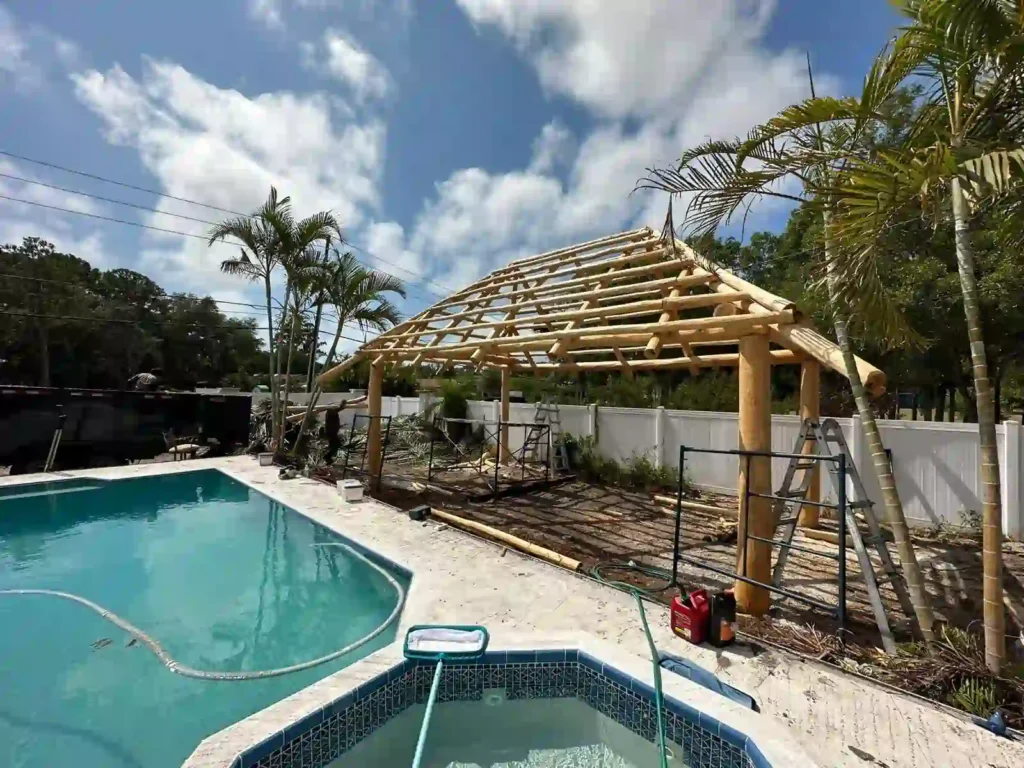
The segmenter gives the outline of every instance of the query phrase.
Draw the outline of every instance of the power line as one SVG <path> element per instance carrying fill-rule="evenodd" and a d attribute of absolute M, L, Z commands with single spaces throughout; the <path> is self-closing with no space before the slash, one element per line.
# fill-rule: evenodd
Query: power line
<path fill-rule="evenodd" d="M 100 220 L 127 225 L 149 230 L 188 237 L 208 241 L 205 236 L 173 230 L 115 218 L 51 205 L 0 194 L 0 198 L 29 205 L 70 214 L 83 216 Z"/>
<path fill-rule="evenodd" d="M 247 214 L 145 188 L 93 174 L 79 171 L 55 164 L 30 158 L 6 151 L 0 150 L 0 155 L 11 157 L 16 159 L 135 190 L 246 218 L 251 218 L 252 214 Z M 110 199 L 89 193 L 60 187 L 5 174 L 0 175 L 24 182 L 101 200 L 108 202 L 213 225 L 213 222 L 136 205 L 128 202 Z M 441 288 L 446 293 L 437 295 L 443 299 L 456 290 L 431 280 L 422 273 L 401 266 L 352 243 L 346 244 L 382 262 L 422 279 L 422 281 Z"/>
<path fill-rule="evenodd" d="M 268 327 L 262 326 L 194 323 L 184 323 L 177 321 L 145 320 L 134 320 L 118 318 L 103 318 L 67 315 L 56 315 L 4 310 L 0 310 L 0 315 L 55 320 L 62 320 L 78 322 L 110 323 L 135 325 L 140 327 L 145 324 L 164 326 L 172 326 L 213 329 L 225 329 L 239 331 L 268 331 Z M 342 334 L 339 338 L 361 344 L 366 342 Z M 335 332 L 321 328 L 318 333 L 333 338 Z M 235 323 L 243 322 L 235 319 Z"/>
<path fill-rule="evenodd" d="M 212 301 L 218 304 L 225 304 L 251 308 L 246 310 L 239 309 L 235 310 L 224 309 L 218 306 L 217 311 L 224 313 L 243 313 L 252 316 L 258 312 L 262 314 L 267 308 L 264 304 L 224 300 L 208 295 L 206 296 L 195 296 L 196 302 Z M 62 281 L 0 272 L 0 278 L 10 278 L 50 284 L 68 286 L 77 290 L 88 293 L 89 287 L 69 281 Z M 340 318 L 337 314 L 329 311 L 322 312 L 321 319 L 336 324 Z M 355 339 L 342 335 L 341 338 L 363 344 L 367 343 L 366 339 Z M 43 293 L 30 291 L 20 295 L 47 296 Z M 303 310 L 302 314 L 307 315 L 315 310 L 311 307 Z M 163 294 L 160 298 L 174 298 L 175 294 Z M 176 294 L 178 296 L 194 296 L 194 294 Z M 257 330 L 268 330 L 263 327 Z M 325 330 L 320 333 L 330 333 Z"/>
<path fill-rule="evenodd" d="M 209 240 L 206 236 L 165 228 L 148 225 L 137 222 L 85 212 L 23 199 L 0 194 L 0 198 L 15 202 L 70 214 L 82 216 L 159 232 L 197 239 L 209 244 Z M 216 241 L 212 244 L 228 247 L 233 247 L 233 243 Z M 437 294 L 428 290 L 428 292 L 443 298 L 442 294 Z M 372 269 L 369 265 L 356 259 L 362 264 Z M 87 196 L 92 196 L 85 193 L 81 193 Z M 396 275 L 390 275 L 399 279 Z"/>
<path fill-rule="evenodd" d="M 216 226 L 215 222 L 139 205 L 131 202 L 106 197 L 25 178 L 10 174 L 0 173 L 0 177 L 9 179 L 24 183 L 42 187 L 80 196 L 94 199 L 113 204 L 129 207 L 140 210 L 169 216 L 207 225 Z"/>
<path fill-rule="evenodd" d="M 6 151 L 0 150 L 1 155 L 50 168 L 134 190 L 167 198 L 213 210 L 238 216 L 248 217 L 248 215 L 235 211 L 173 195 L 115 180 L 89 173 L 72 169 L 48 162 L 30 158 Z"/>
<path fill-rule="evenodd" d="M 0 272 L 0 278 L 6 278 L 58 285 L 63 285 L 70 286 L 83 291 L 88 291 L 90 287 L 69 281 L 63 281 L 9 273 Z M 248 307 L 265 310 L 265 304 L 224 300 L 211 296 L 200 297 L 196 296 L 197 300 L 201 300 L 209 299 L 219 304 L 224 304 Z M 171 298 L 176 295 L 181 296 L 189 296 L 194 294 L 185 293 L 169 294 L 163 293 L 162 297 Z"/>

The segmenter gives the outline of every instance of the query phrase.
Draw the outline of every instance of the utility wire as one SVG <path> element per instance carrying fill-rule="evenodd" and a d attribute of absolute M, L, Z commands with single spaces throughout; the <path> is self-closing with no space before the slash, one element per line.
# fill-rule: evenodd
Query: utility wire
<path fill-rule="evenodd" d="M 222 300 L 212 296 L 195 297 L 197 302 L 209 300 L 219 304 L 225 304 L 253 308 L 251 309 L 226 309 L 218 307 L 218 311 L 225 314 L 229 312 L 246 314 L 250 316 L 264 313 L 267 307 L 262 304 Z M 0 278 L 10 278 L 66 286 L 89 293 L 88 287 L 74 282 L 54 280 L 0 272 Z M 322 312 L 321 320 L 337 324 L 339 319 L 338 314 L 328 311 Z M 45 296 L 48 294 L 35 291 L 28 291 L 20 295 Z M 363 344 L 368 343 L 366 339 L 360 340 L 342 335 L 341 338 Z M 302 310 L 302 314 L 307 315 L 315 311 L 314 307 Z M 173 298 L 174 295 L 163 294 L 163 298 Z M 176 294 L 180 296 L 194 296 L 191 294 Z M 257 330 L 266 330 L 266 328 L 261 328 Z M 274 308 L 279 310 L 280 306 Z"/>
<path fill-rule="evenodd" d="M 0 155 L 9 157 L 135 190 L 246 218 L 251 218 L 251 214 L 247 214 L 133 185 L 107 178 L 0 150 Z M 137 205 L 129 202 L 112 199 L 77 190 L 69 189 L 7 174 L 0 173 L 1 176 L 25 183 L 37 185 L 69 193 L 97 199 L 107 202 L 212 225 L 215 223 L 200 219 Z M 419 278 L 424 282 L 436 286 L 446 292 L 437 296 L 443 298 L 455 292 L 454 289 L 431 280 L 421 273 L 399 265 L 352 243 L 347 244 L 369 256 Z"/>
<path fill-rule="evenodd" d="M 6 173 L 0 173 L 0 177 L 17 181 L 23 183 L 42 187 L 80 196 L 94 199 L 109 203 L 133 208 L 140 210 L 169 216 L 207 225 L 215 226 L 215 222 L 140 205 L 130 202 L 107 197 L 29 179 Z"/>
<path fill-rule="evenodd" d="M 162 298 L 172 298 L 176 296 L 195 296 L 196 301 L 210 300 L 216 303 L 251 308 L 251 310 L 231 310 L 218 307 L 218 311 L 225 313 L 229 312 L 244 313 L 251 315 L 264 313 L 267 309 L 265 304 L 224 300 L 211 296 L 196 296 L 192 294 L 163 294 Z M 66 286 L 88 293 L 90 288 L 78 283 L 0 272 L 0 278 L 6 278 Z M 321 313 L 322 321 L 337 323 L 339 318 L 335 311 L 326 310 Z M 21 295 L 45 296 L 46 294 L 29 291 Z M 302 310 L 303 315 L 315 312 L 315 306 Z M 274 310 L 280 310 L 281 306 L 275 306 Z M 366 343 L 364 340 L 359 343 Z"/>
<path fill-rule="evenodd" d="M 103 318 L 67 315 L 55 315 L 17 311 L 0 310 L 0 315 L 53 320 L 63 320 L 77 322 L 110 323 L 135 325 L 140 327 L 147 324 L 161 326 L 174 326 L 195 328 L 224 329 L 239 331 L 253 330 L 264 331 L 270 330 L 264 326 L 257 326 L 221 324 L 187 323 L 176 321 L 146 320 L 136 320 L 117 318 Z M 352 338 L 343 334 L 339 338 L 361 344 L 365 343 L 360 339 Z M 320 329 L 318 334 L 333 337 L 335 332 L 325 329 Z M 241 323 L 240 319 L 235 321 L 237 323 Z"/>
<path fill-rule="evenodd" d="M 171 199 L 209 209 L 244 217 L 248 215 L 231 210 L 153 190 L 93 174 L 72 169 L 48 162 L 30 158 L 6 151 L 0 150 L 0 155 L 58 170 L 130 189 Z"/>
<path fill-rule="evenodd" d="M 154 231 L 182 236 L 200 240 L 209 244 L 209 240 L 206 236 L 153 226 L 127 220 L 90 213 L 42 203 L 0 194 L 0 199 L 2 199 L 70 214 L 77 215 Z M 233 247 L 232 243 L 225 241 L 218 241 L 213 244 L 229 247 Z M 424 293 L 417 288 L 416 292 L 429 299 Z M 423 289 L 436 296 L 442 296 L 427 289 Z M 362 264 L 372 269 L 370 265 L 357 259 Z M 390 276 L 398 278 L 394 275 Z"/>

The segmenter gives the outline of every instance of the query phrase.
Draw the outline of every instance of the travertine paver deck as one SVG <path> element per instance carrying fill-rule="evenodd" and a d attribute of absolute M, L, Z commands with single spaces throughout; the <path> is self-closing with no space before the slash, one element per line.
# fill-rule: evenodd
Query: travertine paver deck
<path fill-rule="evenodd" d="M 249 456 L 160 465 L 146 465 L 73 473 L 113 478 L 189 469 L 220 468 L 301 512 L 411 568 L 415 574 L 402 623 L 477 623 L 487 625 L 497 643 L 514 647 L 529 636 L 566 637 L 587 633 L 638 657 L 650 658 L 633 599 L 629 596 L 547 564 L 508 551 L 433 522 L 413 523 L 396 511 L 375 502 L 344 506 L 333 488 L 307 479 L 278 480 L 276 468 L 262 468 Z M 887 766 L 894 768 L 925 766 L 1017 768 L 1024 765 L 1024 745 L 993 736 L 958 716 L 845 675 L 825 666 L 808 664 L 784 654 L 768 653 L 752 658 L 737 650 L 716 651 L 689 645 L 670 633 L 667 609 L 651 605 L 648 614 L 657 645 L 661 650 L 689 657 L 756 698 L 762 712 L 822 766 Z M 345 669 L 313 687 L 344 687 Z M 309 689 L 292 697 L 297 702 L 314 694 Z M 0 484 L 25 478 L 0 478 Z M 205 754 L 217 745 L 204 743 Z"/>

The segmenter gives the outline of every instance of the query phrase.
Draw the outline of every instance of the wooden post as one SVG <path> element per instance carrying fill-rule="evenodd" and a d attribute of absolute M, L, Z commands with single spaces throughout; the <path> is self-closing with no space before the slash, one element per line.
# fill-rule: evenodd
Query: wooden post
<path fill-rule="evenodd" d="M 368 473 L 374 478 L 380 477 L 381 469 L 381 450 L 382 446 L 381 435 L 382 389 L 384 366 L 382 362 L 374 362 L 370 367 L 370 373 L 367 397 L 368 416 L 370 417 L 367 438 Z"/>
<path fill-rule="evenodd" d="M 801 421 L 811 420 L 818 422 L 820 418 L 820 365 L 816 360 L 808 359 L 801 364 L 799 403 Z M 815 506 L 803 506 L 799 514 L 799 526 L 806 528 L 818 528 L 820 508 Z M 820 469 L 817 465 L 811 470 L 812 478 L 806 497 L 808 501 L 820 502 Z M 801 452 L 808 454 L 817 453 L 814 443 L 806 442 Z"/>
<path fill-rule="evenodd" d="M 502 423 L 500 431 L 500 460 L 502 464 L 508 464 L 510 459 L 509 438 L 509 428 L 507 424 L 509 420 L 510 408 L 509 398 L 510 394 L 511 373 L 511 369 L 504 366 L 501 370 L 501 393 L 500 420 Z"/>
<path fill-rule="evenodd" d="M 774 516 L 770 499 L 751 497 L 745 501 L 745 491 L 764 494 L 771 494 L 771 459 L 766 457 L 740 457 L 738 485 L 740 496 L 737 560 L 737 573 L 764 583 L 771 582 L 772 547 L 767 543 L 745 539 L 747 534 L 772 539 L 774 532 Z M 769 341 L 767 335 L 753 335 L 739 338 L 739 449 L 766 452 L 771 450 L 771 370 Z M 770 607 L 771 597 L 766 589 L 737 580 L 734 586 L 738 610 L 757 616 L 765 614 Z"/>

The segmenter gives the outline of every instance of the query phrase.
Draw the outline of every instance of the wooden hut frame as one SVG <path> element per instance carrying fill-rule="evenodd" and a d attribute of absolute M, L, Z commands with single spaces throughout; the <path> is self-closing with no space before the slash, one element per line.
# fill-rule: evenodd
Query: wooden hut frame
<path fill-rule="evenodd" d="M 385 364 L 419 365 L 423 363 L 498 369 L 502 372 L 501 413 L 507 413 L 511 373 L 619 371 L 627 377 L 649 370 L 737 367 L 739 371 L 739 448 L 757 451 L 771 451 L 770 366 L 801 364 L 801 416 L 817 419 L 820 365 L 846 375 L 840 348 L 805 322 L 794 303 L 757 287 L 693 251 L 685 244 L 644 227 L 513 261 L 364 344 L 350 358 L 320 375 L 321 383 L 332 381 L 361 360 L 370 359 L 368 452 L 372 470 L 380 459 L 379 420 L 383 371 Z M 750 534 L 771 538 L 774 526 L 769 500 L 751 498 Z M 756 493 L 771 493 L 770 461 L 752 460 L 748 478 L 741 469 L 739 481 Z M 763 546 L 748 548 L 746 573 L 759 580 L 770 581 L 770 552 Z M 767 608 L 767 591 L 738 583 L 736 596 L 742 608 L 758 613 Z M 885 375 L 871 364 L 858 358 L 855 362 L 867 390 L 875 396 L 885 391 Z M 813 525 L 812 514 L 805 509 L 805 519 Z"/>

